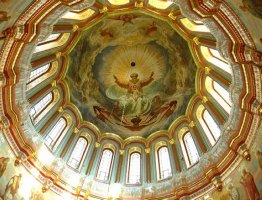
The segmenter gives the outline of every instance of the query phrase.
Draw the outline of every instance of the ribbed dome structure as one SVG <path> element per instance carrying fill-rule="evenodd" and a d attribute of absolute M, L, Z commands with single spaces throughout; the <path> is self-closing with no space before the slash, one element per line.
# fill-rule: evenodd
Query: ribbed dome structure
<path fill-rule="evenodd" d="M 12 27 L 4 31 L 4 41 L 0 56 L 1 82 L 1 130 L 3 137 L 3 150 L 11 154 L 9 160 L 3 161 L 0 170 L 4 169 L 11 158 L 14 164 L 13 168 L 21 173 L 7 183 L 1 198 L 6 199 L 14 198 L 24 176 L 42 190 L 41 199 L 208 199 L 210 193 L 221 192 L 230 181 L 231 174 L 238 167 L 245 177 L 245 162 L 249 162 L 257 150 L 258 159 L 260 154 L 259 144 L 250 152 L 252 146 L 260 136 L 259 124 L 261 120 L 261 54 L 256 49 L 255 44 L 249 32 L 235 13 L 224 1 L 214 0 L 178 0 L 174 1 L 150 0 L 143 1 L 113 0 L 93 1 L 81 0 L 33 1 L 19 17 Z M 34 199 L 23 186 L 16 198 Z M 10 184 L 16 185 L 12 191 Z"/>

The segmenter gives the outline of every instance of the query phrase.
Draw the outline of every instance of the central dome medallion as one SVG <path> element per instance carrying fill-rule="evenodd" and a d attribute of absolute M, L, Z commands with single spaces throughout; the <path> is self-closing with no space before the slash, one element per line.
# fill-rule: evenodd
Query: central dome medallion
<path fill-rule="evenodd" d="M 145 137 L 157 131 L 168 129 L 175 119 L 185 114 L 186 109 L 189 101 L 195 92 L 195 73 L 197 68 L 194 61 L 186 41 L 167 23 L 159 19 L 139 13 L 131 13 L 111 16 L 103 19 L 87 30 L 83 33 L 79 41 L 69 55 L 69 65 L 67 74 L 65 79 L 68 85 L 70 93 L 70 100 L 79 110 L 82 115 L 83 120 L 90 122 L 96 125 L 101 133 L 114 133 L 125 139 L 131 136 L 140 136 Z"/>

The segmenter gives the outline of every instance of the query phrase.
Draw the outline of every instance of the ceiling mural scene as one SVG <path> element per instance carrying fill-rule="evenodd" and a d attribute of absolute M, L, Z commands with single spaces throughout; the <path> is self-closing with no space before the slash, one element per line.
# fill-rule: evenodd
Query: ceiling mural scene
<path fill-rule="evenodd" d="M 59 0 L 45 0 L 37 1 L 27 0 L 22 3 L 15 0 L 0 0 L 0 200 L 152 200 L 258 200 L 262 198 L 262 35 L 262 4 L 260 0 Z"/>
<path fill-rule="evenodd" d="M 168 129 L 169 124 L 173 122 L 178 117 L 185 114 L 186 107 L 190 99 L 194 93 L 194 87 L 196 66 L 186 41 L 171 28 L 170 25 L 158 19 L 141 14 L 125 14 L 106 18 L 84 32 L 69 56 L 70 63 L 68 69 L 65 79 L 68 85 L 70 93 L 70 100 L 80 111 L 84 119 L 93 123 L 103 132 L 110 132 L 118 134 L 124 138 L 137 135 L 146 136 L 155 131 L 163 129 Z"/>

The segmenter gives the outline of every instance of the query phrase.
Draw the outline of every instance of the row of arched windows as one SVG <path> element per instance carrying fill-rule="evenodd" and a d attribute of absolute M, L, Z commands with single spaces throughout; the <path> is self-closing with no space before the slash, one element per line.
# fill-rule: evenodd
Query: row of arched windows
<path fill-rule="evenodd" d="M 214 115 L 205 105 L 200 104 L 197 109 L 197 120 L 200 125 L 197 129 L 201 129 L 210 145 L 213 147 L 221 136 L 221 131 Z M 192 134 L 188 128 L 178 140 L 178 145 L 182 155 L 186 168 L 188 168 L 196 164 L 199 160 L 201 152 L 198 147 L 198 143 L 193 132 Z M 211 76 L 206 75 L 205 84 L 207 95 L 211 97 L 216 105 L 229 114 L 232 106 L 228 90 L 225 86 Z M 36 125 L 45 118 L 47 114 L 54 106 L 58 102 L 59 94 L 58 88 L 42 96 L 33 102 L 30 111 L 30 116 L 33 124 Z M 44 136 L 45 145 L 53 152 L 55 152 L 63 139 L 67 140 L 65 136 L 69 129 L 69 124 L 66 118 L 61 115 L 54 125 Z M 158 181 L 172 177 L 171 156 L 167 144 L 165 144 L 155 150 L 156 165 Z M 58 61 L 54 61 L 35 68 L 31 72 L 27 84 L 27 90 L 33 89 L 39 86 L 39 83 L 45 81 L 54 75 L 58 68 Z M 126 171 L 126 183 L 131 184 L 140 184 L 142 177 L 142 153 L 138 151 L 134 151 L 128 155 Z M 90 142 L 84 137 L 79 137 L 75 143 L 73 148 L 67 161 L 67 165 L 76 170 L 80 171 L 89 149 Z M 96 173 L 96 179 L 105 182 L 109 180 L 112 171 L 115 155 L 115 151 L 109 148 L 104 148 L 101 153 Z M 200 46 L 200 50 L 207 62 L 212 63 L 211 67 L 215 70 L 221 70 L 226 74 L 232 74 L 231 68 L 226 61 L 222 58 L 217 50 L 204 46 Z M 51 34 L 44 42 L 40 43 L 35 52 L 36 53 L 47 50 L 52 42 L 52 48 L 61 46 L 64 44 L 62 38 L 69 38 L 70 34 Z"/>

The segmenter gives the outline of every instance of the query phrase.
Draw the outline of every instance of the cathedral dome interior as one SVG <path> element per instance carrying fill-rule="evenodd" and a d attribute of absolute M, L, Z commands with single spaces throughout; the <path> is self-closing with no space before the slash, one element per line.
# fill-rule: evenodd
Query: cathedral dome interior
<path fill-rule="evenodd" d="M 125 200 L 148 199 L 255 200 L 262 198 L 262 48 L 262 2 L 258 0 L 79 0 L 29 0 L 18 2 L 14 0 L 0 0 L 0 193 L 0 200 L 78 200 L 121 199 Z"/>

